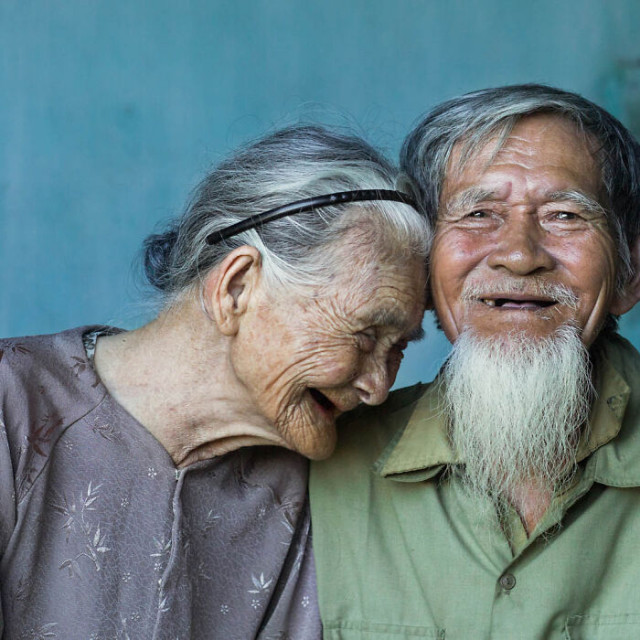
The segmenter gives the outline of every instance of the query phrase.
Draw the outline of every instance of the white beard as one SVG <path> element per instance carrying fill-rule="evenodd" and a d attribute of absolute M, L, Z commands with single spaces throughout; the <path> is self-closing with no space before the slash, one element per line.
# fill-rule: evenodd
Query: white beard
<path fill-rule="evenodd" d="M 468 490 L 495 500 L 512 502 L 528 486 L 548 495 L 569 480 L 575 468 L 575 456 L 581 428 L 586 424 L 592 395 L 589 357 L 575 327 L 565 326 L 546 339 L 534 339 L 521 332 L 481 339 L 468 331 L 458 337 L 444 370 L 445 394 L 452 444 L 465 466 L 462 475 Z"/>

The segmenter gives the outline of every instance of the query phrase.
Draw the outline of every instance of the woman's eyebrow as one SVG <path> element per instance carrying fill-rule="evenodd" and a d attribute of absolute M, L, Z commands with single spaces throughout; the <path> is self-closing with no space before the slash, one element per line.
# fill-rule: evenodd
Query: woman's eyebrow
<path fill-rule="evenodd" d="M 416 342 L 422 340 L 425 336 L 425 331 L 421 325 L 410 332 L 407 337 L 407 342 Z"/>
<path fill-rule="evenodd" d="M 410 322 L 409 318 L 405 314 L 394 309 L 378 309 L 365 318 L 366 323 L 372 326 L 388 327 L 397 329 L 401 331 L 405 331 Z M 419 326 L 410 331 L 406 338 L 411 342 L 420 340 L 425 336 L 423 328 Z"/>

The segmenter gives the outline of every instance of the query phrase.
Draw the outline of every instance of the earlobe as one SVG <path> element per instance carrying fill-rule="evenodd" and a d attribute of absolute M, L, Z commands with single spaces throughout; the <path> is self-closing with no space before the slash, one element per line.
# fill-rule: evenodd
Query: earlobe
<path fill-rule="evenodd" d="M 261 267 L 261 254 L 256 248 L 247 245 L 238 248 L 231 252 L 219 266 L 211 271 L 205 280 L 203 294 L 206 307 L 210 309 L 209 313 L 216 323 L 221 333 L 228 336 L 235 335 L 238 331 L 240 319 L 246 311 L 259 280 Z"/>
<path fill-rule="evenodd" d="M 618 316 L 622 315 L 632 309 L 640 299 L 640 238 L 637 238 L 630 248 L 630 253 L 632 272 L 632 278 L 626 283 L 622 292 L 615 295 L 611 305 L 611 313 Z"/>

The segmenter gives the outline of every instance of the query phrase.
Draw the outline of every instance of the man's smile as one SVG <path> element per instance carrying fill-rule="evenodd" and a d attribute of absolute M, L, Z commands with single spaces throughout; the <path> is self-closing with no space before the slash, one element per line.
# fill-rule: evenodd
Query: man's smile
<path fill-rule="evenodd" d="M 520 310 L 530 310 L 535 311 L 548 308 L 558 303 L 558 300 L 534 296 L 511 294 L 506 295 L 498 294 L 480 297 L 476 300 L 487 306 L 494 308 Z"/>

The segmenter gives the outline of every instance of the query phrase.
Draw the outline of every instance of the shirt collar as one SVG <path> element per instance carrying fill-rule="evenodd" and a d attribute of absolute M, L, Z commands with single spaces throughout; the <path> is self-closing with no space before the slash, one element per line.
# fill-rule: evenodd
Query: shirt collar
<path fill-rule="evenodd" d="M 447 420 L 444 413 L 442 379 L 439 375 L 417 401 L 404 429 L 391 441 L 375 464 L 374 470 L 384 477 L 399 481 L 410 482 L 423 481 L 434 477 L 447 466 L 463 463 L 451 446 L 447 433 Z M 581 462 L 619 435 L 630 396 L 630 387 L 608 358 L 606 347 L 598 350 L 595 360 L 596 378 L 596 398 L 592 407 L 589 429 L 585 431 L 578 447 L 577 460 Z M 619 484 L 614 480 L 606 484 Z"/>
<path fill-rule="evenodd" d="M 445 416 L 441 380 L 439 375 L 417 401 L 404 429 L 399 438 L 394 438 L 384 451 L 376 463 L 375 468 L 382 476 L 405 481 L 422 480 L 434 476 L 446 465 L 455 464 L 459 462 L 449 442 L 447 431 L 447 420 Z"/>

